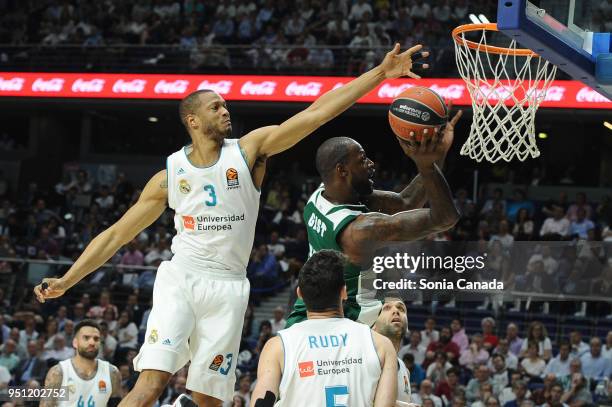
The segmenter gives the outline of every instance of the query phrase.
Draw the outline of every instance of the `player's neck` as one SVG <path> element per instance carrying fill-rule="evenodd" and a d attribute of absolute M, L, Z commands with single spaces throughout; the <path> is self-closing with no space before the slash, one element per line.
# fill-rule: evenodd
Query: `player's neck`
<path fill-rule="evenodd" d="M 78 375 L 83 379 L 90 379 L 94 376 L 97 369 L 97 359 L 88 359 L 81 356 L 77 354 L 72 360 L 72 364 Z"/>
<path fill-rule="evenodd" d="M 310 319 L 322 319 L 341 318 L 345 318 L 341 309 L 336 309 L 338 310 L 334 310 L 319 312 L 313 312 L 307 311 L 307 318 Z"/>
<path fill-rule="evenodd" d="M 219 158 L 223 140 L 218 140 L 211 136 L 203 135 L 196 136 L 192 136 L 192 150 L 188 155 L 190 162 L 196 166 L 201 167 L 207 167 L 215 164 Z"/>
<path fill-rule="evenodd" d="M 349 190 L 345 190 L 341 187 L 330 186 L 326 186 L 323 192 L 323 196 L 329 201 L 334 204 L 341 205 L 351 204 L 355 204 L 355 205 L 360 203 L 360 197 L 353 191 Z"/>

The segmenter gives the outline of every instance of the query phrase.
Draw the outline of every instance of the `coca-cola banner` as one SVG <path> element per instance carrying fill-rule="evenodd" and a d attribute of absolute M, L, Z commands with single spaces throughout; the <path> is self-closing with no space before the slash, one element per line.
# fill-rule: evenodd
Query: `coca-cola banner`
<path fill-rule="evenodd" d="M 227 75 L 165 75 L 143 74 L 15 73 L 0 72 L 0 97 L 113 98 L 142 99 L 179 99 L 198 89 L 212 89 L 228 100 L 284 102 L 311 102 L 327 91 L 340 87 L 353 79 L 348 77 L 259 76 Z M 471 99 L 464 83 L 461 79 L 433 79 L 427 78 L 418 80 L 408 79 L 387 80 L 357 102 L 359 103 L 388 104 L 403 91 L 417 85 L 429 87 L 457 105 L 471 105 Z M 576 81 L 554 81 L 547 93 L 541 106 L 555 108 L 611 109 L 612 105 L 611 101 L 580 82 Z M 498 99 L 503 93 L 504 83 L 494 92 L 487 91 L 482 93 Z M 507 98 L 507 103 L 513 103 L 511 98 Z"/>

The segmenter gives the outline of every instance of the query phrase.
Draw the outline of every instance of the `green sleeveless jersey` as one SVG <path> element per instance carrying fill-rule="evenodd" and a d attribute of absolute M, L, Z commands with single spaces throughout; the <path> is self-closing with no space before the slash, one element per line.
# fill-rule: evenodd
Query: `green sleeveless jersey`
<path fill-rule="evenodd" d="M 309 243 L 309 256 L 320 250 L 327 249 L 342 251 L 337 238 L 347 225 L 360 215 L 369 212 L 368 208 L 364 205 L 339 205 L 331 203 L 323 196 L 324 188 L 322 184 L 310 197 L 305 207 L 303 216 L 307 231 Z M 371 326 L 375 321 L 380 310 L 381 302 L 373 298 L 366 299 L 360 289 L 360 282 L 361 268 L 357 265 L 348 263 L 344 271 L 344 276 L 347 289 L 348 298 L 344 306 L 345 317 Z M 302 299 L 297 299 L 293 311 L 287 320 L 287 327 L 293 324 L 306 319 L 306 309 Z"/>

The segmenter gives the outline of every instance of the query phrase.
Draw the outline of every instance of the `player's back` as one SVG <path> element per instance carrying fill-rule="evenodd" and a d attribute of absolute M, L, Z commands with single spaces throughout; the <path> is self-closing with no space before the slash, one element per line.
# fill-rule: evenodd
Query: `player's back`
<path fill-rule="evenodd" d="M 59 363 L 62 373 L 62 387 L 67 387 L 68 391 L 69 401 L 58 402 L 58 406 L 62 407 L 85 406 L 83 407 L 102 406 L 106 406 L 112 392 L 109 362 L 97 359 L 97 371 L 95 376 L 89 380 L 83 380 L 76 372 L 72 364 L 72 359 L 67 359 Z"/>
<path fill-rule="evenodd" d="M 355 407 L 372 405 L 381 371 L 381 364 L 375 347 L 370 329 L 365 325 L 343 318 L 331 318 L 327 319 L 310 319 L 278 332 L 283 342 L 284 356 L 283 373 L 279 389 L 279 400 L 276 405 L 281 406 L 299 407 L 344 405 Z"/>
<path fill-rule="evenodd" d="M 168 201 L 170 208 L 175 210 L 174 222 L 177 233 L 172 242 L 173 261 L 179 261 L 189 266 L 201 267 L 233 275 L 245 275 L 248 261 L 253 242 L 259 206 L 260 192 L 255 186 L 248 166 L 241 152 L 237 139 L 224 139 L 217 163 L 207 167 L 197 167 L 192 164 L 188 157 L 192 147 L 188 146 L 169 156 L 167 162 L 168 184 Z"/>

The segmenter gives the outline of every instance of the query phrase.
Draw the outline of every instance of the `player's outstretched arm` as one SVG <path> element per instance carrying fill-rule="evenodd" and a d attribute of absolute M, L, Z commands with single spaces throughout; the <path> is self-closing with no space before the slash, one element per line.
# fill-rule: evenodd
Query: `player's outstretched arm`
<path fill-rule="evenodd" d="M 406 188 L 400 192 L 375 190 L 371 195 L 361 197 L 362 202 L 372 211 L 380 212 L 391 215 L 403 211 L 422 208 L 427 201 L 427 197 L 422 177 L 418 174 Z M 461 109 L 455 115 L 447 124 L 442 132 L 442 138 L 439 140 L 443 154 L 441 158 L 435 162 L 441 170 L 444 166 L 444 162 L 449 149 L 452 144 L 454 137 L 454 129 L 456 124 L 462 115 Z M 453 106 L 450 102 L 448 108 L 449 112 Z"/>
<path fill-rule="evenodd" d="M 397 376 L 398 366 L 396 352 L 390 340 L 377 332 L 372 331 L 373 340 L 381 363 L 382 372 L 379 380 L 374 401 L 374 407 L 394 407 L 397 394 Z"/>
<path fill-rule="evenodd" d="M 400 47 L 397 43 L 392 50 L 387 53 L 381 64 L 345 85 L 325 93 L 306 109 L 287 120 L 278 126 L 270 126 L 257 129 L 249 133 L 240 139 L 240 145 L 247 157 L 248 164 L 251 169 L 256 159 L 261 156 L 267 157 L 287 150 L 311 133 L 346 110 L 362 97 L 386 79 L 407 76 L 418 78 L 420 77 L 412 72 L 413 60 L 422 56 L 428 56 L 427 52 L 419 53 L 422 47 L 418 45 L 400 53 Z"/>
<path fill-rule="evenodd" d="M 282 374 L 284 355 L 281 340 L 278 336 L 270 339 L 265 345 L 260 356 L 257 372 L 257 380 L 255 388 L 252 394 L 250 406 L 253 407 L 258 406 L 267 407 L 268 405 L 272 406 L 279 394 L 279 388 Z M 273 393 L 275 399 L 271 401 L 269 393 Z"/>
<path fill-rule="evenodd" d="M 93 239 L 78 259 L 62 278 L 44 279 L 42 283 L 48 285 L 44 290 L 41 284 L 35 287 L 34 292 L 38 300 L 43 303 L 46 299 L 59 297 L 89 274 L 100 267 L 114 255 L 118 249 L 130 241 L 139 233 L 154 222 L 162 214 L 166 207 L 167 197 L 167 179 L 166 170 L 162 170 L 153 176 L 146 185 L 138 200 L 117 222 Z"/>
<path fill-rule="evenodd" d="M 61 368 L 59 363 L 49 369 L 46 376 L 44 386 L 45 389 L 58 389 L 61 387 L 63 376 Z M 59 401 L 49 400 L 44 400 L 40 402 L 40 407 L 54 407 L 59 405 Z"/>

